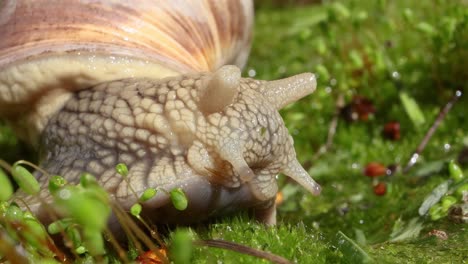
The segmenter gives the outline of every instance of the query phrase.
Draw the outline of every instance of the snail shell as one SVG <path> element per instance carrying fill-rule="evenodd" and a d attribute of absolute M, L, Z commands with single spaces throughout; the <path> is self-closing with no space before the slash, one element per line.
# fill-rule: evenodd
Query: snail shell
<path fill-rule="evenodd" d="M 48 117 L 59 109 L 70 96 L 70 92 L 86 88 L 98 83 L 116 79 L 141 77 L 162 78 L 186 73 L 212 71 L 226 64 L 234 64 L 242 67 L 246 61 L 250 46 L 253 9 L 251 0 L 147 1 L 92 1 L 72 0 L 68 1 L 54 0 L 5 0 L 0 3 L 0 116 L 10 121 L 24 139 L 34 144 L 38 143 L 38 136 L 45 126 Z"/>

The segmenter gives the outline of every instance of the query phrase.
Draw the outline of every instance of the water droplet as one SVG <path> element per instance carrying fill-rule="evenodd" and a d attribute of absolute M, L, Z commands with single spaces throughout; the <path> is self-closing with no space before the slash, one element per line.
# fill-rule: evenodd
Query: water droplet
<path fill-rule="evenodd" d="M 462 91 L 458 90 L 455 92 L 455 94 L 457 97 L 461 97 L 462 95 Z"/>
<path fill-rule="evenodd" d="M 334 78 L 333 77 L 330 81 L 330 84 L 331 86 L 335 86 L 337 84 L 337 80 Z"/>
<path fill-rule="evenodd" d="M 325 92 L 328 93 L 330 93 L 332 90 L 332 88 L 328 86 L 325 88 Z"/>
<path fill-rule="evenodd" d="M 352 169 L 358 169 L 359 168 L 359 164 L 355 163 L 354 162 L 351 166 Z"/>
<path fill-rule="evenodd" d="M 320 224 L 318 222 L 314 221 L 312 224 L 312 227 L 317 230 L 320 228 Z"/>
<path fill-rule="evenodd" d="M 364 224 L 364 220 L 360 219 L 362 220 L 359 220 L 360 225 L 361 224 Z"/>
<path fill-rule="evenodd" d="M 447 153 L 451 148 L 451 145 L 447 143 L 445 144 L 444 145 L 444 149 Z"/>
<path fill-rule="evenodd" d="M 392 78 L 396 79 L 400 79 L 400 75 L 397 71 L 393 71 L 395 72 L 392 72 Z"/>
<path fill-rule="evenodd" d="M 419 154 L 415 153 L 414 153 L 410 160 L 410 164 L 412 165 L 416 163 L 419 157 Z"/>
<path fill-rule="evenodd" d="M 317 184 L 316 183 L 313 187 L 313 194 L 315 195 L 319 195 L 321 192 L 321 186 Z"/>
<path fill-rule="evenodd" d="M 66 189 L 61 189 L 63 190 L 60 190 L 58 195 L 60 198 L 61 199 L 66 200 L 70 198 L 71 197 L 71 193 L 70 190 Z"/>
<path fill-rule="evenodd" d="M 256 75 L 256 71 L 253 69 L 249 69 L 248 72 L 248 76 L 251 77 L 255 77 Z"/>

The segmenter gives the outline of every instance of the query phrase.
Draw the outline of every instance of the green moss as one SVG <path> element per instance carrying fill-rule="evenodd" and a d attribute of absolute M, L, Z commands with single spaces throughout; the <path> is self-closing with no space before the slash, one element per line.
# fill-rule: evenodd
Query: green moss
<path fill-rule="evenodd" d="M 12 163 L 19 159 L 25 159 L 34 160 L 35 155 L 29 146 L 27 146 L 17 138 L 13 130 L 4 122 L 0 118 L 0 158 Z"/>
<path fill-rule="evenodd" d="M 467 89 L 467 75 L 460 61 L 467 57 L 466 50 L 460 43 L 468 43 L 467 10 L 460 7 L 462 2 L 420 1 L 342 1 L 343 5 L 329 5 L 280 9 L 257 9 L 254 45 L 246 71 L 255 70 L 257 79 L 274 79 L 306 71 L 319 73 L 319 87 L 314 94 L 283 110 L 282 114 L 294 138 L 298 156 L 304 164 L 312 164 L 308 171 L 323 187 L 322 196 L 313 197 L 294 184 L 282 185 L 287 200 L 278 208 L 280 223 L 277 228 L 267 229 L 242 219 L 212 226 L 208 232 L 208 236 L 226 239 L 268 250 L 302 263 L 362 262 L 369 259 L 382 263 L 408 262 L 413 263 L 446 262 L 461 262 L 468 257 L 466 242 L 468 232 L 465 225 L 452 223 L 445 218 L 435 223 L 418 215 L 418 209 L 425 197 L 440 183 L 448 178 L 446 172 L 422 176 L 417 173 L 436 161 L 454 158 L 462 148 L 468 126 L 465 107 L 468 101 L 466 96 L 462 97 L 443 121 L 424 151 L 417 166 L 407 173 L 384 178 L 388 188 L 386 196 L 376 196 L 373 192 L 371 180 L 363 175 L 362 171 L 367 163 L 373 161 L 404 166 L 437 116 L 440 108 L 448 102 L 456 89 Z M 377 111 L 368 122 L 349 123 L 339 120 L 332 148 L 318 159 L 313 159 L 314 154 L 326 141 L 329 125 L 335 112 L 335 102 L 341 94 L 347 102 L 355 93 L 372 98 Z M 399 95 L 402 90 L 414 99 L 426 122 L 415 125 L 405 111 Z M 228 263 L 240 260 L 249 263 L 254 259 L 220 250 L 211 250 L 202 252 L 200 258 L 214 255 L 213 259 L 223 259 Z M 385 123 L 394 120 L 400 122 L 402 136 L 399 141 L 390 141 L 382 137 L 381 132 Z M 400 224 L 409 236 L 407 240 L 389 244 L 393 229 Z M 360 248 L 340 248 L 336 238 L 340 231 Z M 433 229 L 445 231 L 450 237 L 445 241 L 426 234 Z M 296 249 L 292 255 L 280 246 Z M 445 149 L 444 144 L 449 144 L 451 149 Z"/>
<path fill-rule="evenodd" d="M 221 223 L 211 225 L 205 236 L 211 239 L 221 239 L 235 242 L 255 248 L 271 252 L 299 263 L 310 263 L 311 259 L 315 259 L 315 263 L 323 263 L 327 262 L 332 263 L 339 259 L 340 255 L 324 237 L 320 231 L 314 230 L 306 226 L 302 223 L 286 224 L 276 227 L 267 227 L 254 223 L 246 217 L 242 218 L 237 217 L 232 219 L 226 219 Z M 195 256 L 197 260 L 195 263 L 207 263 L 206 260 L 211 260 L 213 264 L 218 260 L 222 259 L 224 263 L 266 263 L 264 260 L 227 250 L 208 248 L 201 248 L 196 252 Z"/>
<path fill-rule="evenodd" d="M 271 79 L 307 71 L 319 73 L 319 87 L 314 94 L 286 109 L 282 112 L 288 126 L 295 137 L 295 143 L 299 158 L 306 164 L 313 164 L 309 171 L 324 187 L 321 197 L 312 197 L 298 187 L 279 210 L 279 216 L 285 224 L 293 224 L 301 221 L 310 228 L 315 225 L 328 243 L 333 243 L 338 230 L 353 239 L 357 239 L 356 230 L 363 231 L 367 244 L 362 247 L 374 260 L 390 263 L 405 260 L 424 263 L 433 261 L 456 262 L 468 258 L 465 242 L 468 233 L 465 226 L 443 220 L 436 223 L 417 215 L 418 208 L 428 193 L 448 177 L 445 173 L 416 178 L 417 167 L 405 175 L 399 174 L 383 179 L 388 185 L 387 195 L 380 197 L 373 193 L 371 180 L 363 175 L 362 171 L 367 162 L 377 161 L 386 164 L 405 165 L 444 104 L 448 102 L 456 89 L 466 90 L 468 77 L 462 62 L 468 55 L 464 43 L 468 43 L 468 9 L 459 1 L 446 2 L 440 1 L 343 1 L 339 4 L 295 8 L 258 10 L 254 46 L 247 70 L 255 69 L 258 78 Z M 468 126 L 465 107 L 468 101 L 464 95 L 444 120 L 423 152 L 419 167 L 423 168 L 433 160 L 445 160 L 455 157 L 462 148 Z M 350 123 L 339 120 L 332 150 L 313 161 L 314 153 L 326 142 L 329 124 L 335 112 L 335 102 L 340 95 L 348 102 L 355 93 L 372 98 L 377 111 L 368 122 Z M 388 240 L 396 221 L 400 218 L 407 222 L 417 216 L 423 228 L 419 236 L 407 242 L 379 244 Z M 406 113 L 399 98 L 400 91 L 408 93 L 421 109 L 425 122 L 416 126 Z M 381 134 L 384 123 L 394 120 L 401 122 L 402 139 L 395 142 L 384 139 Z M 450 239 L 441 242 L 424 234 L 433 229 L 447 230 Z M 450 149 L 444 149 L 444 144 L 450 144 Z"/>

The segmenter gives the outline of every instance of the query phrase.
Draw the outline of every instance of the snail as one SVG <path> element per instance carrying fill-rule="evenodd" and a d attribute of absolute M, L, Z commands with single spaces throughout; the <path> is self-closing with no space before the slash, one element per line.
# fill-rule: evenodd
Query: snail
<path fill-rule="evenodd" d="M 276 224 L 275 197 L 278 189 L 276 179 L 279 172 L 289 176 L 313 194 L 319 195 L 320 187 L 297 161 L 292 139 L 278 112 L 281 108 L 313 92 L 316 86 L 314 74 L 306 73 L 275 81 L 266 81 L 242 78 L 240 69 L 246 62 L 250 47 L 254 4 L 250 0 L 156 1 L 96 1 L 4 0 L 0 4 L 0 116 L 8 121 L 21 137 L 40 149 L 40 166 L 50 173 L 61 175 L 71 182 L 78 182 L 80 174 L 85 171 L 97 176 L 99 182 L 123 208 L 127 209 L 138 200 L 129 190 L 130 184 L 138 195 L 148 188 L 182 188 L 188 199 L 188 208 L 182 212 L 174 209 L 167 194 L 161 192 L 143 204 L 143 212 L 157 222 L 177 223 L 198 221 L 211 216 L 240 209 L 252 209 L 256 218 L 267 224 Z M 125 163 L 129 168 L 128 181 L 124 181 L 114 170 L 117 163 Z M 43 204 L 31 200 L 29 206 L 38 215 L 44 214 Z M 48 177 L 36 172 L 43 189 L 47 189 Z M 40 195 L 47 201 L 47 193 L 43 190 Z"/>

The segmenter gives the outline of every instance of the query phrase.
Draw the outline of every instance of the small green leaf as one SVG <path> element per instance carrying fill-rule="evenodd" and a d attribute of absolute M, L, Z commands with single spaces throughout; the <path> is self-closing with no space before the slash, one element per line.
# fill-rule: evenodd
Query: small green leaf
<path fill-rule="evenodd" d="M 397 228 L 396 229 L 394 225 L 394 229 L 390 237 L 390 242 L 400 242 L 406 240 L 413 239 L 418 237 L 423 227 L 422 225 L 423 224 L 418 221 L 418 217 L 416 217 L 411 219 L 407 226 L 403 229 L 403 223 L 399 218 L 400 223 L 398 223 L 399 227 Z M 396 232 L 398 228 L 399 232 Z"/>
<path fill-rule="evenodd" d="M 413 20 L 414 15 L 412 10 L 408 8 L 405 8 L 403 11 L 403 16 L 406 21 L 406 22 L 411 23 Z"/>
<path fill-rule="evenodd" d="M 21 222 L 23 219 L 23 212 L 16 204 L 13 204 L 9 205 L 4 215 L 4 216 L 8 221 L 13 222 Z"/>
<path fill-rule="evenodd" d="M 355 229 L 356 241 L 359 245 L 364 246 L 367 244 L 367 240 L 365 235 L 363 231 L 360 229 L 355 228 L 357 229 Z"/>
<path fill-rule="evenodd" d="M 397 219 L 393 225 L 392 232 L 390 235 L 390 239 L 391 238 L 395 237 L 403 231 L 405 222 L 400 218 Z"/>
<path fill-rule="evenodd" d="M 404 92 L 400 92 L 400 99 L 406 112 L 411 120 L 414 126 L 418 128 L 425 123 L 425 118 L 419 106 L 415 100 L 406 93 Z"/>
<path fill-rule="evenodd" d="M 188 205 L 188 201 L 186 196 L 182 189 L 181 188 L 177 188 L 170 191 L 170 197 L 173 204 L 176 209 L 182 211 L 186 209 Z"/>
<path fill-rule="evenodd" d="M 340 230 L 336 235 L 336 241 L 338 249 L 341 251 L 344 257 L 347 261 L 349 263 L 368 263 L 372 261 L 371 257 L 354 241 L 348 237 L 343 233 Z"/>
<path fill-rule="evenodd" d="M 320 81 L 325 82 L 329 80 L 330 79 L 330 75 L 329 72 L 325 66 L 321 64 L 320 64 L 316 66 L 316 72 Z"/>
<path fill-rule="evenodd" d="M 0 201 L 6 201 L 11 197 L 14 192 L 13 186 L 10 180 L 4 171 L 0 168 Z"/>
<path fill-rule="evenodd" d="M 349 56 L 354 67 L 359 69 L 364 67 L 364 63 L 360 54 L 355 50 L 351 50 L 349 54 Z"/>
<path fill-rule="evenodd" d="M 419 215 L 422 216 L 426 214 L 433 205 L 437 204 L 442 197 L 447 193 L 449 184 L 449 181 L 445 181 L 432 190 L 431 194 L 425 197 L 425 198 L 418 210 Z"/>
<path fill-rule="evenodd" d="M 34 176 L 25 168 L 15 163 L 12 168 L 11 172 L 14 179 L 22 190 L 26 193 L 32 195 L 33 195 L 37 194 L 40 190 L 40 186 L 38 182 Z"/>
<path fill-rule="evenodd" d="M 43 259 L 34 259 L 34 263 L 39 264 L 61 264 L 61 263 L 52 258 L 45 258 Z"/>
<path fill-rule="evenodd" d="M 448 41 L 452 39 L 456 31 L 457 26 L 457 22 L 456 18 L 450 17 L 445 17 L 442 22 L 444 31 L 445 33 L 446 40 Z"/>
<path fill-rule="evenodd" d="M 75 251 L 77 254 L 83 254 L 87 252 L 86 248 L 84 246 L 80 246 L 76 248 Z"/>
<path fill-rule="evenodd" d="M 447 195 L 448 196 L 444 196 L 441 200 L 441 204 L 442 208 L 444 211 L 448 211 L 451 206 L 457 203 L 457 199 L 453 196 Z"/>
<path fill-rule="evenodd" d="M 433 26 L 426 22 L 421 22 L 417 24 L 416 27 L 418 30 L 430 36 L 432 36 L 436 34 L 437 32 L 435 28 Z"/>
<path fill-rule="evenodd" d="M 67 239 L 72 243 L 73 247 L 77 248 L 78 247 L 82 245 L 82 240 L 81 235 L 76 225 L 69 225 L 65 230 L 66 235 L 66 239 Z"/>
<path fill-rule="evenodd" d="M 10 208 L 10 203 L 5 201 L 0 201 L 0 215 L 1 215 L 5 214 L 8 210 L 9 206 Z"/>
<path fill-rule="evenodd" d="M 39 222 L 35 216 L 30 212 L 25 212 L 23 216 L 23 220 L 21 223 L 21 229 L 17 229 L 21 237 L 27 242 L 28 246 L 32 246 L 35 250 L 40 252 L 40 254 L 50 257 L 56 256 L 49 248 L 47 242 L 49 237 L 46 230 L 41 222 Z"/>
<path fill-rule="evenodd" d="M 350 17 L 351 13 L 347 7 L 341 3 L 338 2 L 334 2 L 331 6 L 331 14 L 335 17 L 339 19 L 345 19 Z"/>
<path fill-rule="evenodd" d="M 374 53 L 375 53 L 375 57 L 374 61 L 376 69 L 379 71 L 384 71 L 387 69 L 387 65 L 385 61 L 386 61 L 386 57 L 384 56 L 387 54 L 379 50 L 375 50 Z"/>
<path fill-rule="evenodd" d="M 50 234 L 52 235 L 57 234 L 65 230 L 69 225 L 73 223 L 73 219 L 71 218 L 64 218 L 51 223 L 52 224 L 49 224 L 47 229 L 49 233 Z"/>
<path fill-rule="evenodd" d="M 173 233 L 169 251 L 170 257 L 174 262 L 174 263 L 187 264 L 191 263 L 192 254 L 193 250 L 193 244 L 192 242 L 195 238 L 195 236 L 191 230 L 187 228 L 179 228 Z"/>
<path fill-rule="evenodd" d="M 317 38 L 313 43 L 318 54 L 323 56 L 324 55 L 326 54 L 327 50 L 327 48 L 325 40 L 322 38 Z"/>
<path fill-rule="evenodd" d="M 80 185 L 85 188 L 92 186 L 98 185 L 98 184 L 97 180 L 95 176 L 89 173 L 85 172 L 86 173 L 82 173 L 80 177 Z"/>
<path fill-rule="evenodd" d="M 95 256 L 101 255 L 105 254 L 104 240 L 100 231 L 90 228 L 84 228 L 83 231 L 83 243 L 90 255 Z"/>
<path fill-rule="evenodd" d="M 24 231 L 22 235 L 26 240 L 30 244 L 36 248 L 42 248 L 40 249 L 46 248 L 46 243 L 45 242 L 47 239 L 47 233 L 43 225 L 36 219 L 26 218 L 22 223 L 24 226 Z"/>
<path fill-rule="evenodd" d="M 435 221 L 445 216 L 446 214 L 446 213 L 443 208 L 441 204 L 439 203 L 435 203 L 429 210 L 429 215 L 431 219 L 431 220 Z"/>
<path fill-rule="evenodd" d="M 418 177 L 422 177 L 441 172 L 444 168 L 445 170 L 446 162 L 445 160 L 435 160 L 437 161 L 432 161 L 425 163 L 424 164 L 424 165 L 416 169 L 413 173 L 414 176 Z"/>
<path fill-rule="evenodd" d="M 357 22 L 361 22 L 365 21 L 368 17 L 368 13 L 365 11 L 362 10 L 358 12 L 355 15 L 355 19 Z"/>
<path fill-rule="evenodd" d="M 449 174 L 452 179 L 457 183 L 463 180 L 464 177 L 463 172 L 456 162 L 452 160 L 451 160 L 448 165 Z"/>
<path fill-rule="evenodd" d="M 468 183 L 464 183 L 455 190 L 455 196 L 458 197 L 460 198 L 458 199 L 462 199 L 462 198 L 464 194 L 464 193 L 468 193 Z"/>

